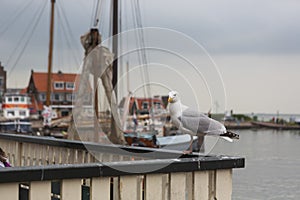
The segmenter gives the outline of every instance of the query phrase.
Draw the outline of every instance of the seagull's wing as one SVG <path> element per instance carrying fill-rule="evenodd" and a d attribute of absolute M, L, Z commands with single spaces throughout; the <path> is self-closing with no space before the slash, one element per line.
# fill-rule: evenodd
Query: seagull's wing
<path fill-rule="evenodd" d="M 182 116 L 178 117 L 183 127 L 195 133 L 200 133 L 210 135 L 219 135 L 227 131 L 224 126 L 224 125 L 217 121 L 208 117 L 202 113 L 188 108 L 182 112 Z"/>

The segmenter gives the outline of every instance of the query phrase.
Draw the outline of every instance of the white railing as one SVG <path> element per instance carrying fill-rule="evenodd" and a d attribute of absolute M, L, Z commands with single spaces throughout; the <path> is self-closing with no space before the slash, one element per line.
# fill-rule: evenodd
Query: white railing
<path fill-rule="evenodd" d="M 101 165 L 91 165 L 85 164 L 78 168 L 75 166 L 68 166 L 58 165 L 47 168 L 40 167 L 40 168 L 27 167 L 6 169 L 0 171 L 2 182 L 6 180 L 6 183 L 0 183 L 0 187 L 1 199 L 17 200 L 22 199 L 38 200 L 51 199 L 51 197 L 56 197 L 56 199 L 69 200 L 82 200 L 84 195 L 87 199 L 96 200 L 109 199 L 120 200 L 140 200 L 144 199 L 149 200 L 169 199 L 174 200 L 188 199 L 187 200 L 205 199 L 209 200 L 214 199 L 222 200 L 231 199 L 232 187 L 232 169 L 228 169 L 197 171 L 184 172 L 187 171 L 178 165 L 183 161 L 177 161 L 173 166 L 173 170 L 169 168 L 167 173 L 158 173 L 154 172 L 134 175 L 121 172 L 110 171 L 109 166 L 106 167 Z M 59 193 L 54 193 L 52 182 L 57 181 L 59 178 Z M 95 172 L 93 173 L 86 173 L 87 169 Z M 93 177 L 82 178 L 85 174 Z M 18 176 L 24 176 L 25 173 L 27 177 L 18 178 Z M 145 161 L 145 164 L 150 164 L 150 161 Z M 21 189 L 23 192 L 19 199 Z M 87 187 L 88 191 L 82 189 Z M 51 172 L 54 174 L 52 178 Z M 95 171 L 95 166 L 98 171 Z M 35 179 L 42 178 L 39 180 Z"/>
<path fill-rule="evenodd" d="M 9 155 L 14 167 L 0 169 L 0 189 L 1 199 L 15 200 L 19 199 L 42 200 L 46 199 L 79 200 L 84 199 L 96 200 L 100 199 L 127 200 L 178 200 L 214 199 L 223 200 L 231 199 L 232 187 L 232 168 L 244 168 L 244 158 L 223 156 L 200 156 L 196 154 L 181 156 L 177 152 L 139 148 L 116 146 L 106 146 L 95 144 L 72 141 L 16 135 L 6 135 L 0 134 L 0 145 Z M 103 159 L 95 163 L 94 157 L 84 148 L 88 145 Z M 127 150 L 121 155 L 115 154 L 114 148 L 123 148 Z M 155 152 L 154 156 L 145 153 L 150 151 Z M 143 156 L 137 156 L 140 152 Z M 161 159 L 152 159 L 156 157 Z"/>

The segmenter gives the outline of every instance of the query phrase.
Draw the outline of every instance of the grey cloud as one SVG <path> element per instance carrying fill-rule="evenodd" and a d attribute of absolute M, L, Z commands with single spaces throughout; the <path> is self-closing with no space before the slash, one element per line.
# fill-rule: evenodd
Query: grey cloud
<path fill-rule="evenodd" d="M 164 1 L 160 3 L 155 0 L 152 5 L 147 4 L 148 8 L 146 17 L 148 25 L 153 26 L 160 26 L 174 29 L 186 33 L 208 48 L 208 50 L 214 53 L 265 53 L 269 54 L 276 53 L 300 53 L 300 40 L 298 36 L 300 33 L 300 24 L 296 22 L 300 21 L 300 2 L 295 0 L 282 1 L 278 0 L 273 1 L 267 0 L 260 1 L 256 0 L 247 1 L 233 0 L 221 1 L 213 0 L 191 1 Z"/>

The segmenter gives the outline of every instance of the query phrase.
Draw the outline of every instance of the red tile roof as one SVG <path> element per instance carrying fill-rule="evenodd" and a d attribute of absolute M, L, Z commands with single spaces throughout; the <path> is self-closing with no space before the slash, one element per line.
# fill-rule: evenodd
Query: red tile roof
<path fill-rule="evenodd" d="M 148 108 L 149 110 L 152 106 L 151 101 L 154 103 L 160 103 L 163 108 L 164 106 L 162 100 L 159 98 L 151 98 L 135 97 L 131 97 L 129 105 L 129 106 L 131 109 L 135 101 L 136 104 L 137 102 L 137 109 L 142 109 L 142 106 L 143 102 L 147 102 L 149 103 L 148 106 L 149 106 Z"/>
<path fill-rule="evenodd" d="M 73 90 L 67 90 L 64 86 L 64 89 L 55 89 L 54 87 L 54 83 L 57 82 L 62 82 L 67 83 L 65 82 L 70 82 L 74 83 L 76 80 L 76 78 L 78 82 L 80 75 L 76 74 L 66 73 L 52 73 L 51 81 L 52 81 L 51 87 L 51 91 L 54 92 L 73 92 Z M 46 92 L 47 90 L 47 73 L 41 72 L 33 72 L 32 75 L 33 81 L 35 86 L 39 93 L 40 92 Z M 77 90 L 78 86 L 75 82 L 75 91 Z"/>

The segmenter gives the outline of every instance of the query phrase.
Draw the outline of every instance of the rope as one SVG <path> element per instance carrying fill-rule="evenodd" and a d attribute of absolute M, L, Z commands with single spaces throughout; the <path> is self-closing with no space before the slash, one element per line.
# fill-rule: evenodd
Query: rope
<path fill-rule="evenodd" d="M 29 36 L 25 42 L 25 43 L 22 49 L 21 50 L 20 54 L 18 55 L 16 61 L 15 59 L 15 63 L 14 63 L 12 68 L 9 70 L 8 75 L 9 77 L 11 73 L 12 73 L 22 56 L 25 51 L 25 50 L 27 47 L 29 42 L 33 35 L 34 31 L 35 31 L 40 20 L 42 15 L 43 14 L 47 4 L 46 2 L 43 7 L 41 8 L 43 9 L 38 9 L 37 11 L 41 10 L 39 11 L 41 12 L 37 15 L 39 16 L 34 16 L 37 18 L 32 20 L 32 21 L 36 21 L 35 22 L 29 35 Z M 26 28 L 25 34 L 29 29 L 29 25 L 27 29 Z M 18 45 L 19 47 L 19 43 L 17 43 Z M 19 41 L 22 41 L 22 37 L 21 40 Z M 10 57 L 11 59 L 11 56 Z"/>
<path fill-rule="evenodd" d="M 13 16 L 10 16 L 6 19 L 2 21 L 7 22 L 6 25 L 2 25 L 3 28 L 2 29 L 0 32 L 0 37 L 4 35 L 4 33 L 8 31 L 10 27 L 11 26 L 15 23 L 18 18 L 23 14 L 28 7 L 32 4 L 33 0 L 29 1 L 28 0 L 27 4 L 24 5 L 26 6 L 19 8 L 21 9 L 16 9 L 16 11 L 12 13 L 17 13 Z"/>
<path fill-rule="evenodd" d="M 63 6 L 59 2 L 58 7 L 58 9 L 57 10 L 58 16 L 61 20 L 58 21 L 59 23 L 60 21 L 62 26 L 61 26 L 65 39 L 66 37 L 66 42 L 67 46 L 71 51 L 71 53 L 76 64 L 78 67 L 80 64 L 80 62 L 78 58 L 80 57 L 80 55 L 76 55 L 75 51 L 73 50 L 77 48 L 78 47 L 72 48 L 72 44 L 79 44 L 75 38 L 72 31 L 69 21 L 66 15 L 66 13 Z M 62 13 L 62 17 L 60 17 L 60 13 Z"/>

